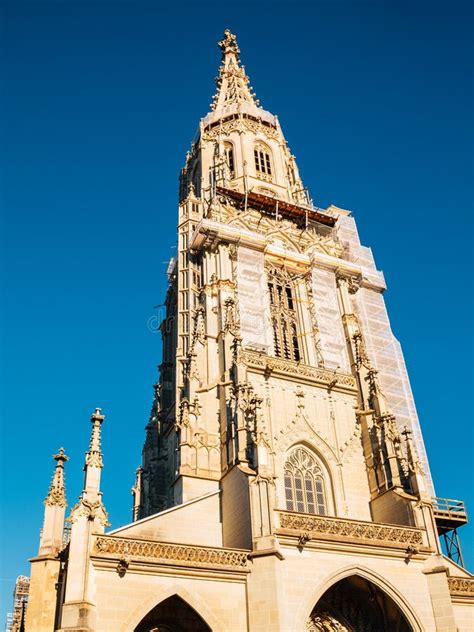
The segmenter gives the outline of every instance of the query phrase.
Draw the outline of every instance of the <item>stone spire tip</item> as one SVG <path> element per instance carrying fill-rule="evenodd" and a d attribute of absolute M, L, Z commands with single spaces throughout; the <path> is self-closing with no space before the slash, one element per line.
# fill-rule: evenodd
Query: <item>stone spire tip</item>
<path fill-rule="evenodd" d="M 97 406 L 92 414 L 90 420 L 92 424 L 91 438 L 90 439 L 89 450 L 86 455 L 85 467 L 92 466 L 102 468 L 103 464 L 102 462 L 101 439 L 101 427 L 105 417 L 102 413 L 102 409 Z"/>
<path fill-rule="evenodd" d="M 60 465 L 65 464 L 63 463 L 69 461 L 69 457 L 65 454 L 65 451 L 63 447 L 60 447 L 57 453 L 57 454 L 52 455 L 53 459 Z"/>
<path fill-rule="evenodd" d="M 56 464 L 52 479 L 45 502 L 46 505 L 54 506 L 55 505 L 62 507 L 66 507 L 66 505 L 64 471 L 64 463 L 70 459 L 65 453 L 64 448 L 60 447 L 57 454 L 52 455 L 52 457 L 56 462 Z"/>
<path fill-rule="evenodd" d="M 103 421 L 105 418 L 104 414 L 103 416 L 102 414 L 102 410 L 100 407 L 96 407 L 94 412 L 92 413 L 91 417 L 91 421 L 93 421 L 97 419 L 99 421 Z"/>
<path fill-rule="evenodd" d="M 236 35 L 232 33 L 229 29 L 225 29 L 224 32 L 223 39 L 218 43 L 224 57 L 227 52 L 233 52 L 237 56 L 239 55 L 240 51 L 239 47 L 238 47 Z"/>
<path fill-rule="evenodd" d="M 249 79 L 245 72 L 245 68 L 240 64 L 240 50 L 237 41 L 236 35 L 232 33 L 229 29 L 226 29 L 222 40 L 218 43 L 222 53 L 222 61 L 216 81 L 217 91 L 210 106 L 213 111 L 217 109 L 233 105 L 240 106 L 241 104 L 260 107 L 255 95 L 249 83 Z"/>

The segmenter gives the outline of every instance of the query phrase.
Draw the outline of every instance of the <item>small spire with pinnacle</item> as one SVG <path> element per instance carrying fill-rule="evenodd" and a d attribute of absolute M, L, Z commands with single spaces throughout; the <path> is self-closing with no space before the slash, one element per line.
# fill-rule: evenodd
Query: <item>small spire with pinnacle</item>
<path fill-rule="evenodd" d="M 65 486 L 64 467 L 64 463 L 68 461 L 69 457 L 65 453 L 64 448 L 60 447 L 57 454 L 53 455 L 53 458 L 56 462 L 55 470 L 52 479 L 47 496 L 45 499 L 45 505 L 65 507 L 66 505 Z"/>
<path fill-rule="evenodd" d="M 92 428 L 89 450 L 86 454 L 85 467 L 90 466 L 102 468 L 103 464 L 101 448 L 101 427 L 105 418 L 100 408 L 96 408 L 94 412 L 91 416 Z"/>
<path fill-rule="evenodd" d="M 259 102 L 256 98 L 252 88 L 249 84 L 249 79 L 245 72 L 244 68 L 240 63 L 240 50 L 238 46 L 236 36 L 229 29 L 225 29 L 223 38 L 219 43 L 222 53 L 222 63 L 219 69 L 219 74 L 216 80 L 217 91 L 213 98 L 211 106 L 214 111 L 218 109 L 232 105 L 248 104 L 252 106 L 259 106 Z"/>
<path fill-rule="evenodd" d="M 100 490 L 101 472 L 103 465 L 101 446 L 101 427 L 105 418 L 100 408 L 96 408 L 90 419 L 92 424 L 91 436 L 89 444 L 89 449 L 86 453 L 85 457 L 84 472 L 84 487 L 77 504 L 72 508 L 70 516 L 67 520 L 73 524 L 79 519 L 85 516 L 90 520 L 97 520 L 102 526 L 102 528 L 108 524 L 107 515 L 102 502 L 102 494 Z"/>
<path fill-rule="evenodd" d="M 66 504 L 64 465 L 69 459 L 65 453 L 64 448 L 61 447 L 53 457 L 56 463 L 54 472 L 47 496 L 44 502 L 45 507 L 44 514 L 43 528 L 41 534 L 40 541 L 39 554 L 42 555 L 56 554 L 62 547 L 63 540 L 64 520 Z"/>
<path fill-rule="evenodd" d="M 95 499 L 100 493 L 100 484 L 101 470 L 103 467 L 103 461 L 101 447 L 101 430 L 102 424 L 105 418 L 100 408 L 96 408 L 90 418 L 92 425 L 91 436 L 89 445 L 89 449 L 86 453 L 85 459 L 84 470 L 85 474 L 84 479 L 84 491 L 87 496 Z"/>

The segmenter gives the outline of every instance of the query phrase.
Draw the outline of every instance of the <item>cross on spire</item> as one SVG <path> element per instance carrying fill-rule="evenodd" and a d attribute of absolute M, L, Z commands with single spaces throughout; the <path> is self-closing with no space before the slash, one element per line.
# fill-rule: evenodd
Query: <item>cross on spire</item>
<path fill-rule="evenodd" d="M 253 106 L 259 106 L 259 102 L 256 98 L 252 88 L 249 84 L 249 79 L 245 72 L 245 68 L 240 64 L 240 50 L 238 46 L 236 36 L 229 29 L 225 29 L 223 38 L 219 43 L 222 53 L 222 61 L 216 81 L 217 90 L 214 96 L 211 106 L 214 111 L 220 108 L 235 104 L 247 103 Z"/>
<path fill-rule="evenodd" d="M 52 479 L 47 496 L 45 500 L 45 505 L 65 507 L 66 505 L 65 488 L 64 467 L 64 463 L 70 459 L 65 453 L 64 448 L 61 447 L 58 451 L 58 453 L 52 456 L 56 462 L 55 470 Z"/>

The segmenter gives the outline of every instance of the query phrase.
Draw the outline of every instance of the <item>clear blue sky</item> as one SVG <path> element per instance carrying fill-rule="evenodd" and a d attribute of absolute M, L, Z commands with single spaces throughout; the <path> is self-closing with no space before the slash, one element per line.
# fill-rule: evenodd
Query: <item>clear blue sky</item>
<path fill-rule="evenodd" d="M 160 339 L 147 325 L 164 297 L 166 263 L 174 249 L 178 174 L 200 118 L 208 111 L 220 56 L 216 43 L 227 26 L 237 33 L 247 71 L 263 106 L 278 115 L 305 182 L 319 206 L 334 204 L 354 211 L 364 243 L 371 246 L 388 282 L 387 301 L 394 331 L 403 345 L 438 495 L 465 499 L 474 513 L 471 469 L 473 388 L 472 280 L 473 188 L 472 10 L 469 3 L 406 2 L 176 3 L 176 8 L 156 2 L 25 2 L 18 0 L 2 4 L 2 53 L 4 81 L 2 163 L 3 356 L 2 389 L 2 534 L 3 552 L 1 625 L 16 575 L 29 572 L 28 558 L 36 553 L 45 497 L 52 472 L 52 455 L 62 444 L 71 458 L 67 466 L 67 494 L 72 505 L 81 491 L 83 457 L 88 444 L 91 411 L 99 404 L 105 410 L 103 496 L 114 528 L 129 521 L 134 470 L 138 466 L 160 351 Z M 474 568 L 473 527 L 461 529 L 465 557 Z"/>

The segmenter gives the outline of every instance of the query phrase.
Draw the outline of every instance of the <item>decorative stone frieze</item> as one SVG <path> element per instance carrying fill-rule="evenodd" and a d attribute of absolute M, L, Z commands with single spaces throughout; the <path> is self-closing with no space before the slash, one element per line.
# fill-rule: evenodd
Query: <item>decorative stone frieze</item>
<path fill-rule="evenodd" d="M 467 597 L 474 599 L 474 578 L 454 577 L 448 577 L 448 584 L 450 593 L 454 596 Z"/>
<path fill-rule="evenodd" d="M 343 256 L 342 248 L 331 232 L 316 225 L 309 226 L 303 230 L 287 219 L 279 219 L 261 215 L 258 211 L 251 209 L 244 211 L 239 208 L 234 208 L 229 200 L 221 196 L 219 205 L 212 209 L 208 218 L 215 221 L 236 228 L 240 228 L 267 238 L 269 244 L 280 244 L 298 253 L 305 253 L 309 256 L 313 256 L 318 251 L 331 256 L 339 258 Z M 325 231 L 323 235 L 320 231 Z"/>
<path fill-rule="evenodd" d="M 225 549 L 188 545 L 182 545 L 138 539 L 120 538 L 109 536 L 97 536 L 94 547 L 94 554 L 101 556 L 118 556 L 122 559 L 125 555 L 131 562 L 135 559 L 149 560 L 178 563 L 185 565 L 198 566 L 231 567 L 241 570 L 246 570 L 248 563 L 247 552 L 239 550 Z"/>
<path fill-rule="evenodd" d="M 308 533 L 313 540 L 330 536 L 336 538 L 340 541 L 356 543 L 361 540 L 370 540 L 376 545 L 401 547 L 416 546 L 423 546 L 424 542 L 423 535 L 423 530 L 409 527 L 395 526 L 315 515 L 278 511 L 281 530 L 295 531 L 298 536 L 301 532 Z"/>
<path fill-rule="evenodd" d="M 332 388 L 342 387 L 356 390 L 356 382 L 354 377 L 350 375 L 329 370 L 319 367 L 314 367 L 297 362 L 287 360 L 280 358 L 274 358 L 262 353 L 254 352 L 250 350 L 245 350 L 240 352 L 239 359 L 251 368 L 260 369 L 267 373 L 278 373 L 288 376 L 294 376 L 300 379 L 304 378 L 309 381 L 315 383 L 321 383 L 328 386 L 332 384 Z"/>
<path fill-rule="evenodd" d="M 277 129 L 270 125 L 263 123 L 262 121 L 249 116 L 232 119 L 214 127 L 207 128 L 203 134 L 202 139 L 204 141 L 209 141 L 217 139 L 220 136 L 224 135 L 228 136 L 233 132 L 245 133 L 246 132 L 251 132 L 255 134 L 262 134 L 269 139 L 279 140 L 279 134 Z"/>

